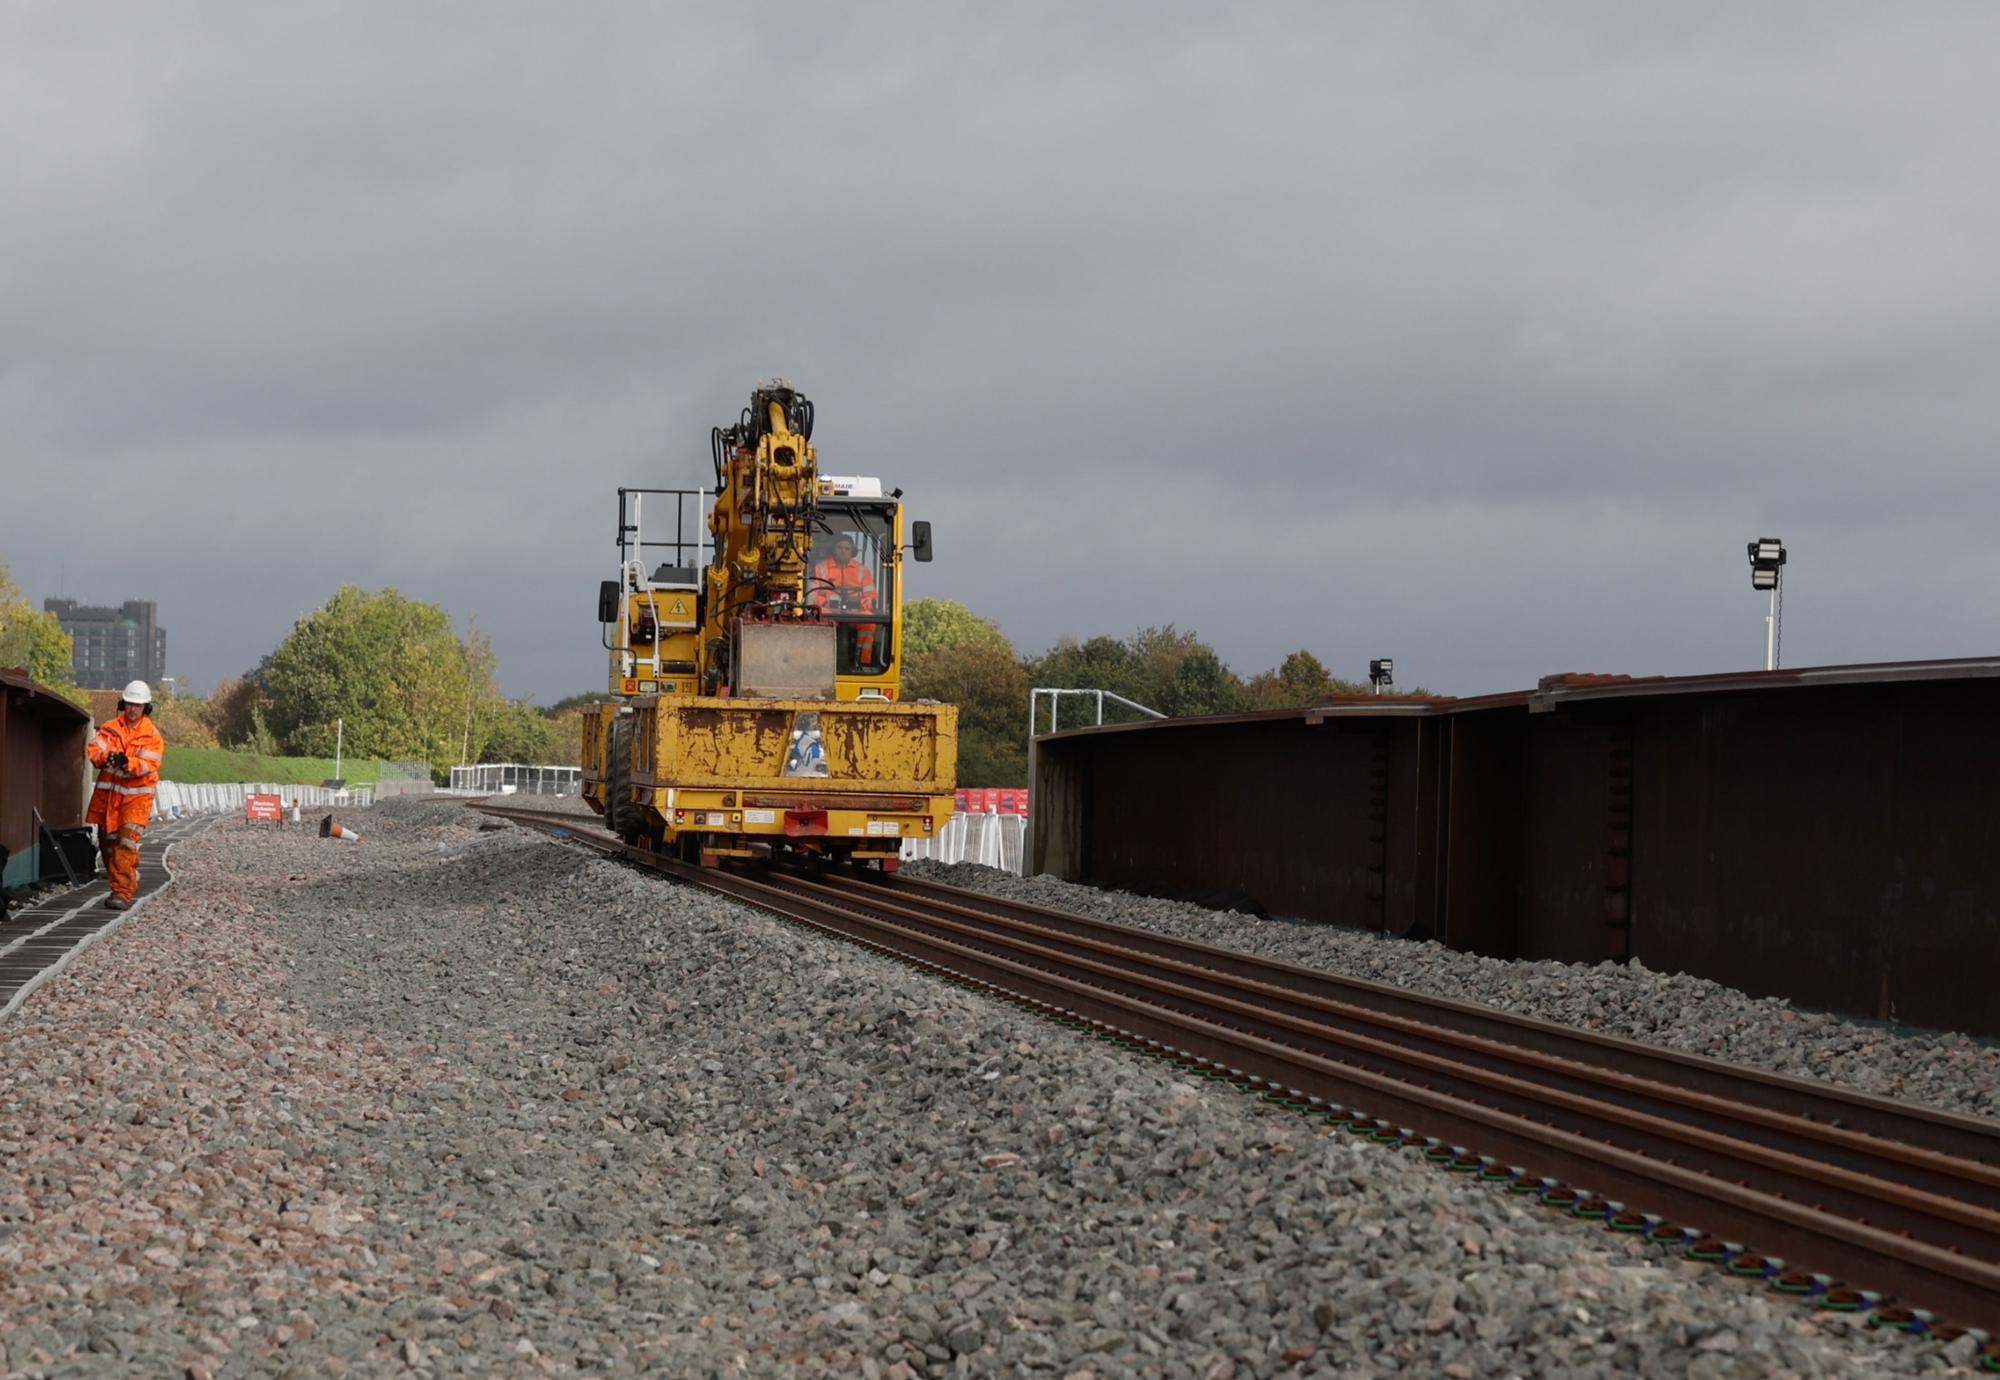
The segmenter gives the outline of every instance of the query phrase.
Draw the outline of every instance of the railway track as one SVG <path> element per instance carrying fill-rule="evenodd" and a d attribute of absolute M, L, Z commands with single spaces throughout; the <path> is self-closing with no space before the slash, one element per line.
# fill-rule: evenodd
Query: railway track
<path fill-rule="evenodd" d="M 2000 1333 L 2000 1124 L 1710 1060 L 899 876 L 711 871 L 626 846 L 583 817 L 478 803 L 483 812 L 545 830 L 938 972 L 1385 1142 L 1420 1149 L 1427 1158 L 1570 1213 L 1669 1244 L 1830 1307 L 1872 1309 L 1875 1322 L 1920 1332 L 1936 1317 Z"/>

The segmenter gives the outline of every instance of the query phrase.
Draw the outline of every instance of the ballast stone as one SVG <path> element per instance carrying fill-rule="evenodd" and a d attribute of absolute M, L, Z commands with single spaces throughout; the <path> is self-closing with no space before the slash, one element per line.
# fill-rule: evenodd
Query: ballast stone
<path fill-rule="evenodd" d="M 135 1372 L 539 1372 L 955 1376 L 1023 1373 L 1115 1375 L 1689 1374 L 1753 1358 L 1769 1372 L 1868 1377 L 1935 1370 L 1936 1352 L 1765 1304 L 1755 1291 L 1350 1139 L 706 894 L 669 886 L 517 829 L 482 835 L 457 805 L 386 801 L 363 818 L 367 850 L 212 832 L 190 848 L 182 882 L 0 1034 L 0 1121 L 39 1176 L 0 1193 L 15 1234 L 1 1242 L 0 1341 L 14 1365 L 50 1373 L 108 1354 L 80 1351 L 90 1322 Z M 121 1249 L 173 1248 L 178 1297 L 123 1283 Z M 1732 1328 L 1738 1352 L 1702 1352 L 1692 1318 Z M 109 1138 L 86 1152 L 48 1128 L 102 1123 Z M 257 1271 L 282 1273 L 263 1297 Z"/>

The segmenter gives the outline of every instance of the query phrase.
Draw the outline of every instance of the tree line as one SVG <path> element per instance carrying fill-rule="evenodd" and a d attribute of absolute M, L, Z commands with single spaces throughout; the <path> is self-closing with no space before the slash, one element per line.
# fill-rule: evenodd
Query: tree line
<path fill-rule="evenodd" d="M 73 680 L 73 640 L 54 613 L 35 609 L 14 581 L 5 563 L 0 561 L 0 667 L 20 668 L 38 683 L 80 704 L 84 701 Z"/>
<path fill-rule="evenodd" d="M 220 747 L 278 755 L 331 757 L 338 732 L 350 757 L 429 762 L 438 781 L 458 762 L 578 763 L 581 756 L 581 708 L 606 696 L 590 690 L 541 707 L 499 693 L 493 648 L 474 623 L 460 633 L 441 606 L 407 598 L 393 588 L 371 591 L 343 585 L 323 606 L 302 618 L 256 668 L 201 697 L 157 691 L 156 715 L 169 742 L 194 747 Z M 1367 685 L 1334 677 L 1311 651 L 1295 650 L 1274 668 L 1241 678 L 1198 635 L 1168 625 L 1141 629 L 1127 637 L 1064 638 L 1039 655 L 1021 655 L 993 623 L 957 601 L 926 599 L 905 607 L 902 695 L 953 703 L 960 708 L 959 781 L 973 786 L 1026 785 L 1029 687 L 1099 688 L 1173 716 L 1303 707 L 1329 694 L 1367 692 Z M 33 610 L 0 564 L 0 665 L 23 665 L 36 680 L 73 696 L 70 640 L 52 615 Z M 1105 720 L 1123 723 L 1144 716 L 1107 702 Z"/>
<path fill-rule="evenodd" d="M 1028 699 L 1031 686 L 1107 690 L 1172 717 L 1304 707 L 1329 694 L 1367 693 L 1368 685 L 1334 677 L 1310 650 L 1294 650 L 1277 667 L 1241 678 L 1198 635 L 1168 625 L 1141 629 L 1128 637 L 1063 638 L 1041 655 L 1021 656 L 995 625 L 955 600 L 919 600 L 906 606 L 903 651 L 903 697 L 936 699 L 959 706 L 959 781 L 974 786 L 1015 786 L 1027 784 Z M 1125 722 L 1145 717 L 1107 700 L 1105 722 Z M 1045 732 L 1050 724 L 1046 704 L 1038 727 Z"/>
<path fill-rule="evenodd" d="M 221 683 L 208 696 L 158 695 L 155 714 L 170 745 L 218 747 L 283 756 L 332 757 L 338 740 L 349 758 L 429 763 L 433 779 L 445 781 L 452 764 L 509 761 L 540 763 L 577 761 L 577 743 L 566 743 L 559 719 L 523 700 L 508 700 L 496 687 L 497 662 L 489 640 L 471 622 L 461 634 L 442 606 L 408 598 L 392 587 L 375 592 L 343 585 L 324 605 L 300 619 L 253 671 Z"/>

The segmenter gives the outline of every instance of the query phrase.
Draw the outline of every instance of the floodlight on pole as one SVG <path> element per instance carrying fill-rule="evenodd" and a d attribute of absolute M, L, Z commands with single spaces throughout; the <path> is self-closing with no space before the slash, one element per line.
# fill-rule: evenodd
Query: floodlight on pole
<path fill-rule="evenodd" d="M 1777 630 L 1780 612 L 1782 570 L 1787 560 L 1787 552 L 1781 540 L 1774 538 L 1761 538 L 1748 543 L 1747 550 L 1754 589 L 1769 592 L 1770 602 L 1767 617 L 1766 670 L 1777 669 Z"/>
<path fill-rule="evenodd" d="M 1369 669 L 1369 679 L 1376 695 L 1380 695 L 1383 691 L 1384 686 L 1393 684 L 1393 658 L 1379 658 L 1370 660 Z"/>

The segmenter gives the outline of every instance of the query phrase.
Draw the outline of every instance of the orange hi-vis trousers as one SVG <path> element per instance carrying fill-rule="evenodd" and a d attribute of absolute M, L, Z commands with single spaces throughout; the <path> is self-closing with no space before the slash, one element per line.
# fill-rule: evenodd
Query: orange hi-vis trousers
<path fill-rule="evenodd" d="M 112 894 L 128 902 L 135 897 L 140 843 L 152 810 L 164 748 L 163 738 L 149 716 L 129 725 L 120 714 L 101 726 L 85 748 L 86 757 L 100 770 L 85 821 L 98 827 L 101 849 Z M 127 765 L 122 769 L 111 767 L 106 760 L 114 751 L 124 753 Z"/>
<path fill-rule="evenodd" d="M 111 893 L 130 902 L 136 893 L 140 841 L 144 831 L 140 826 L 125 824 L 114 830 L 101 829 L 100 846 Z"/>

